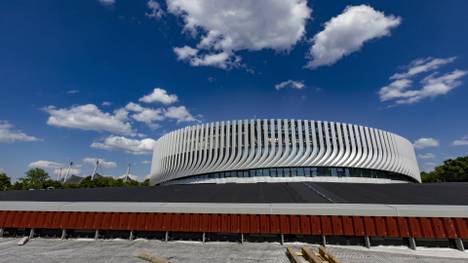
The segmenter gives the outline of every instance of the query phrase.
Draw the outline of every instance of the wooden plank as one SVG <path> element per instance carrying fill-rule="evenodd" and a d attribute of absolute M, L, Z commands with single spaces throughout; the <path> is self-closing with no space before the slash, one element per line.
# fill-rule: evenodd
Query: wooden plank
<path fill-rule="evenodd" d="M 315 252 L 311 247 L 303 246 L 302 249 L 302 253 L 304 258 L 310 262 L 315 263 L 322 263 L 323 261 Z"/>
<path fill-rule="evenodd" d="M 319 248 L 319 252 L 322 257 L 323 258 L 329 262 L 332 263 L 338 263 L 342 262 L 340 261 L 333 256 L 325 247 L 321 246 Z"/>
<path fill-rule="evenodd" d="M 304 262 L 301 259 L 300 255 L 302 255 L 300 251 L 296 249 L 291 247 L 287 247 L 287 252 L 288 258 L 289 258 L 291 262 L 295 263 L 299 263 Z"/>

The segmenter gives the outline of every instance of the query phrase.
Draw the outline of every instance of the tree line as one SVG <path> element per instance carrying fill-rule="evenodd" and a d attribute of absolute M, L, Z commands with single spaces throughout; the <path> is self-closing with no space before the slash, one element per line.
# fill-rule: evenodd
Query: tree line
<path fill-rule="evenodd" d="M 149 186 L 149 180 L 147 179 L 141 183 L 130 179 L 126 180 L 120 179 L 116 179 L 112 177 L 103 176 L 96 174 L 93 179 L 90 175 L 84 178 L 79 182 L 73 183 L 53 180 L 44 169 L 38 168 L 31 168 L 26 172 L 25 177 L 21 178 L 14 183 L 11 182 L 11 178 L 7 176 L 4 172 L 0 172 L 0 190 L 4 191 L 9 190 L 52 189 L 81 188 L 110 187 L 128 187 Z"/>
<path fill-rule="evenodd" d="M 431 182 L 468 182 L 468 156 L 463 157 L 457 157 L 459 158 L 445 160 L 442 165 L 435 167 L 434 171 L 428 172 L 422 172 L 421 175 L 422 181 L 426 183 Z"/>

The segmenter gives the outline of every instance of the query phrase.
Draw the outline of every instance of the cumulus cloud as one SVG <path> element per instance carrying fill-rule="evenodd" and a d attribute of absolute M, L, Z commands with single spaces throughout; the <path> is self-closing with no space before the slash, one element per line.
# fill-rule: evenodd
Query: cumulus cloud
<path fill-rule="evenodd" d="M 37 160 L 39 161 L 31 162 L 28 166 L 28 167 L 33 168 L 40 168 L 53 173 L 57 175 L 65 175 L 66 170 L 68 167 L 68 163 L 67 165 L 65 164 L 52 161 L 44 160 Z M 70 168 L 69 173 L 71 174 L 78 175 L 82 172 L 79 166 L 75 166 Z"/>
<path fill-rule="evenodd" d="M 10 122 L 4 120 L 0 120 L 0 143 L 26 142 L 37 141 L 41 140 L 33 136 L 28 135 L 25 133 L 19 130 L 15 130 L 13 125 L 9 123 Z"/>
<path fill-rule="evenodd" d="M 105 6 L 110 6 L 114 5 L 116 1 L 114 0 L 98 0 L 99 3 Z"/>
<path fill-rule="evenodd" d="M 192 115 L 186 108 L 185 106 L 181 106 L 175 107 L 176 106 L 172 106 L 168 108 L 165 111 L 164 115 L 165 117 L 177 120 L 177 122 L 185 122 L 196 121 L 196 120 Z"/>
<path fill-rule="evenodd" d="M 168 105 L 172 104 L 178 101 L 178 99 L 177 95 L 173 94 L 168 94 L 166 90 L 159 88 L 155 88 L 152 92 L 144 96 L 139 99 L 140 102 L 149 103 L 154 103 L 158 102 L 163 104 Z"/>
<path fill-rule="evenodd" d="M 103 112 L 94 104 L 88 104 L 84 105 L 80 105 L 67 108 L 57 108 L 54 106 L 48 106 L 43 110 L 50 115 L 46 123 L 53 126 L 96 131 L 105 131 L 118 134 L 129 135 L 134 133 L 130 124 L 127 120 L 128 118 L 128 113 L 124 110 L 121 109 L 116 111 L 112 114 Z"/>
<path fill-rule="evenodd" d="M 147 8 L 148 6 L 149 12 L 144 14 L 150 18 L 157 19 L 161 18 L 163 16 L 164 12 L 161 8 L 159 3 L 153 0 L 149 0 L 147 3 Z"/>
<path fill-rule="evenodd" d="M 428 137 L 430 138 L 420 138 L 414 141 L 413 146 L 417 149 L 421 149 L 431 147 L 435 147 L 439 146 L 439 144 L 438 140 Z"/>
<path fill-rule="evenodd" d="M 313 39 L 313 44 L 309 52 L 309 58 L 312 60 L 305 66 L 313 69 L 325 65 L 331 65 L 335 63 L 343 57 L 361 49 L 364 43 L 370 40 L 390 35 L 391 29 L 398 26 L 401 22 L 401 18 L 391 15 L 386 16 L 383 12 L 377 11 L 367 5 L 361 5 L 357 6 L 349 6 L 339 15 L 326 22 L 324 30 L 316 34 Z"/>
<path fill-rule="evenodd" d="M 213 66 L 225 69 L 239 65 L 241 58 L 234 53 L 237 51 L 244 50 L 257 51 L 263 49 L 288 50 L 302 38 L 305 32 L 305 23 L 311 16 L 311 10 L 307 5 L 307 0 L 282 0 L 260 1 L 225 0 L 212 1 L 200 0 L 167 0 L 168 12 L 184 19 L 184 31 L 188 32 L 199 41 L 196 48 L 187 46 L 174 48 L 177 58 L 187 62 L 194 66 Z"/>
<path fill-rule="evenodd" d="M 147 124 L 149 127 L 154 129 L 159 127 L 159 125 L 154 122 L 164 120 L 165 118 L 161 109 L 155 109 L 143 107 L 141 105 L 131 102 L 126 105 L 125 109 L 129 111 L 134 112 L 131 116 L 134 120 Z"/>
<path fill-rule="evenodd" d="M 98 160 L 100 167 L 107 168 L 116 168 L 117 166 L 116 162 L 111 161 L 107 161 L 101 158 L 91 157 L 87 157 L 83 159 L 83 163 L 86 164 L 91 165 L 95 165 Z"/>
<path fill-rule="evenodd" d="M 466 135 L 459 139 L 453 141 L 452 144 L 454 146 L 468 146 L 468 135 Z"/>
<path fill-rule="evenodd" d="M 140 140 L 136 139 L 133 139 L 121 136 L 110 135 L 102 140 L 96 141 L 91 144 L 91 147 L 100 149 L 109 150 L 119 150 L 124 151 L 128 153 L 135 154 L 147 154 L 152 152 L 154 146 L 155 140 L 148 138 Z"/>
<path fill-rule="evenodd" d="M 286 81 L 284 81 L 275 85 L 275 89 L 278 90 L 288 88 L 296 89 L 300 90 L 304 88 L 305 86 L 303 82 L 304 81 L 300 81 L 288 80 Z"/>
<path fill-rule="evenodd" d="M 392 101 L 398 104 L 412 104 L 420 101 L 426 98 L 432 98 L 446 94 L 455 88 L 461 85 L 460 79 L 468 73 L 468 71 L 460 70 L 456 69 L 452 71 L 441 74 L 437 71 L 440 67 L 451 63 L 456 59 L 455 57 L 445 58 L 435 58 L 430 57 L 417 59 L 413 61 L 408 65 L 404 67 L 405 71 L 401 73 L 395 73 L 390 77 L 391 83 L 381 88 L 379 92 L 380 101 Z M 414 78 L 423 73 L 427 74 L 419 81 L 419 86 L 413 87 Z"/>
<path fill-rule="evenodd" d="M 105 107 L 113 105 L 112 104 L 112 103 L 108 101 L 103 101 L 101 105 Z"/>
<path fill-rule="evenodd" d="M 427 153 L 425 154 L 419 154 L 418 156 L 419 158 L 424 160 L 433 159 L 435 158 L 435 155 L 431 153 Z"/>

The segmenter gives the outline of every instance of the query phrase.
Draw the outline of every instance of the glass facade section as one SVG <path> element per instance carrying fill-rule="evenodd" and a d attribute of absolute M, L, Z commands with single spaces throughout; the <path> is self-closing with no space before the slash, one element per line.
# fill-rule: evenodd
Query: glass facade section
<path fill-rule="evenodd" d="M 228 178 L 266 177 L 310 177 L 321 176 L 344 177 L 378 178 L 404 181 L 411 182 L 416 182 L 407 176 L 396 173 L 386 171 L 366 169 L 356 168 L 330 167 L 280 167 L 278 168 L 267 168 L 243 170 L 220 172 L 199 175 L 182 178 L 181 179 L 193 178 L 194 179 L 205 179 Z"/>

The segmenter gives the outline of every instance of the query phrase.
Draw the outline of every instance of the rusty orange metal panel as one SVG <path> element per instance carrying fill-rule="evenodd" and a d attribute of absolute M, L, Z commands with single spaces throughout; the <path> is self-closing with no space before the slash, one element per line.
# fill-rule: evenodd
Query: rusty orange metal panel
<path fill-rule="evenodd" d="M 289 216 L 285 215 L 280 215 L 280 232 L 283 234 L 289 234 L 290 232 L 290 223 Z"/>
<path fill-rule="evenodd" d="M 75 215 L 74 217 L 74 212 L 65 212 L 62 221 L 62 228 L 65 229 L 72 229 L 74 224 L 74 222 L 76 219 Z"/>
<path fill-rule="evenodd" d="M 141 213 L 136 213 L 136 219 L 135 223 L 134 228 L 133 230 L 137 230 L 141 231 L 145 229 L 146 218 L 145 214 L 147 213 L 143 213 L 139 212 Z"/>
<path fill-rule="evenodd" d="M 301 232 L 300 217 L 297 215 L 291 215 L 289 216 L 290 226 L 290 233 L 293 234 L 301 234 Z"/>
<path fill-rule="evenodd" d="M 182 218 L 181 214 L 175 213 L 173 213 L 171 217 L 172 218 L 171 223 L 171 231 L 175 231 L 177 232 L 181 231 L 182 227 Z"/>
<path fill-rule="evenodd" d="M 191 214 L 190 217 L 190 228 L 192 232 L 197 232 L 201 231 L 201 223 L 200 225 L 201 219 L 200 221 L 201 216 L 198 214 Z"/>
<path fill-rule="evenodd" d="M 398 237 L 400 236 L 398 227 L 397 223 L 397 219 L 394 217 L 387 217 L 385 218 L 387 229 L 387 233 L 389 237 Z"/>
<path fill-rule="evenodd" d="M 325 235 L 332 235 L 333 233 L 333 228 L 330 216 L 320 216 L 320 218 L 322 229 L 322 234 Z"/>
<path fill-rule="evenodd" d="M 219 216 L 220 218 L 220 232 L 224 233 L 228 233 L 231 232 L 230 225 L 230 216 L 226 214 L 223 214 Z"/>
<path fill-rule="evenodd" d="M 3 228 L 4 226 L 7 215 L 8 212 L 6 211 L 0 211 L 0 228 Z"/>
<path fill-rule="evenodd" d="M 124 212 L 118 212 L 117 215 L 117 223 L 118 221 L 117 228 L 119 230 L 127 230 L 129 221 L 130 213 Z"/>
<path fill-rule="evenodd" d="M 231 232 L 232 231 L 234 233 L 239 233 L 241 232 L 240 223 L 240 215 L 230 215 Z"/>
<path fill-rule="evenodd" d="M 98 223 L 100 229 L 104 229 L 108 230 L 109 229 L 113 229 L 112 224 L 113 217 L 113 213 L 109 212 L 102 213 L 102 216 L 100 217 L 100 221 L 97 222 L 97 225 Z"/>
<path fill-rule="evenodd" d="M 84 229 L 95 229 L 94 226 L 94 221 L 95 213 L 93 212 L 85 212 L 84 215 L 84 221 L 82 227 Z"/>
<path fill-rule="evenodd" d="M 408 219 L 409 221 L 410 234 L 412 237 L 419 238 L 423 237 L 420 225 L 420 221 L 417 218 L 411 217 Z"/>
<path fill-rule="evenodd" d="M 170 227 L 171 223 L 170 221 L 171 219 L 171 215 L 166 213 L 161 214 L 162 218 L 161 217 L 162 221 L 161 228 L 163 231 L 170 231 Z"/>
<path fill-rule="evenodd" d="M 157 213 L 152 213 L 148 224 L 146 230 L 151 231 L 161 231 L 162 229 L 162 215 Z"/>
<path fill-rule="evenodd" d="M 322 232 L 321 219 L 319 216 L 310 216 L 311 232 L 312 235 L 320 235 L 324 232 Z"/>
<path fill-rule="evenodd" d="M 419 219 L 421 226 L 423 237 L 428 238 L 434 238 L 433 227 L 429 218 L 419 218 Z"/>
<path fill-rule="evenodd" d="M 260 233 L 260 219 L 259 215 L 251 215 L 249 216 L 250 220 L 250 233 Z"/>
<path fill-rule="evenodd" d="M 463 239 L 468 239 L 468 231 L 466 221 L 462 218 L 455 218 L 454 221 L 455 221 L 455 225 L 457 232 L 458 237 L 462 238 Z"/>
<path fill-rule="evenodd" d="M 23 228 L 28 228 L 28 223 L 27 225 L 28 217 L 28 212 L 24 211 L 21 211 L 20 214 L 20 219 L 17 224 L 18 224 L 18 227 Z"/>
<path fill-rule="evenodd" d="M 241 231 L 241 233 L 250 233 L 250 220 L 248 215 L 242 214 L 241 216 L 240 214 Z"/>
<path fill-rule="evenodd" d="M 77 228 L 78 229 L 86 229 L 84 228 L 85 226 L 86 216 L 86 212 L 79 212 L 78 214 L 77 225 L 78 223 Z"/>
<path fill-rule="evenodd" d="M 181 232 L 192 232 L 191 228 L 190 219 L 190 214 L 187 214 L 185 213 L 180 215 L 181 217 L 181 223 L 180 228 L 179 228 Z"/>
<path fill-rule="evenodd" d="M 339 216 L 331 216 L 332 223 L 333 235 L 339 236 L 343 235 L 343 230 L 341 217 Z"/>
<path fill-rule="evenodd" d="M 354 227 L 353 220 L 351 216 L 343 216 L 342 218 L 343 234 L 346 236 L 353 236 L 354 234 Z"/>
<path fill-rule="evenodd" d="M 432 224 L 435 237 L 439 239 L 446 238 L 447 236 L 445 232 L 443 220 L 442 222 L 441 218 L 431 218 L 431 222 Z"/>
<path fill-rule="evenodd" d="M 126 220 L 128 221 L 126 223 L 123 227 L 122 225 L 123 229 L 133 230 L 137 230 L 136 227 L 137 223 L 137 219 L 138 213 L 137 213 L 131 212 L 133 213 L 127 213 L 127 215 L 128 215 Z"/>
<path fill-rule="evenodd" d="M 54 229 L 60 229 L 61 227 L 61 216 L 62 216 L 61 212 L 54 212 L 52 224 Z"/>
<path fill-rule="evenodd" d="M 220 215 L 216 214 L 211 214 L 210 217 L 210 228 L 211 232 L 217 232 L 217 233 L 221 232 Z"/>
<path fill-rule="evenodd" d="M 300 218 L 300 220 L 301 234 L 308 235 L 312 234 L 311 233 L 309 217 L 305 215 L 301 215 Z"/>
<path fill-rule="evenodd" d="M 454 222 L 452 218 L 444 218 L 442 219 L 444 226 L 446 234 L 447 232 L 447 237 L 453 239 L 458 238 L 457 231 Z"/>
<path fill-rule="evenodd" d="M 353 226 L 354 232 L 356 236 L 365 236 L 365 230 L 364 223 L 362 217 L 357 216 L 353 216 L 352 218 L 353 222 Z"/>
<path fill-rule="evenodd" d="M 115 212 L 111 212 L 111 219 L 109 223 L 109 229 L 114 230 L 115 230 L 119 229 L 120 225 L 120 213 Z"/>
<path fill-rule="evenodd" d="M 270 232 L 269 215 L 260 215 L 260 232 L 263 233 L 270 233 Z"/>
<path fill-rule="evenodd" d="M 376 232 L 377 236 L 384 237 L 388 236 L 387 235 L 387 230 L 384 218 L 382 217 L 375 217 L 374 219 L 376 228 Z"/>
<path fill-rule="evenodd" d="M 271 233 L 277 234 L 281 232 L 280 223 L 280 219 L 279 215 L 271 215 L 269 216 L 270 222 L 270 229 Z"/>
<path fill-rule="evenodd" d="M 408 223 L 408 219 L 405 217 L 399 217 L 397 218 L 398 226 L 397 224 L 398 228 L 400 237 L 410 237 L 410 233 Z"/>
<path fill-rule="evenodd" d="M 37 216 L 37 220 L 34 225 L 36 225 L 33 227 L 38 228 L 44 228 L 46 224 L 46 220 L 47 212 L 40 212 L 35 216 Z"/>
<path fill-rule="evenodd" d="M 25 223 L 27 228 L 33 228 L 34 224 L 34 223 L 36 220 L 36 215 L 35 217 L 36 213 L 34 212 L 27 212 L 26 221 Z"/>
<path fill-rule="evenodd" d="M 365 232 L 367 236 L 377 236 L 377 234 L 374 219 L 375 218 L 371 217 L 366 216 L 364 219 Z"/>
<path fill-rule="evenodd" d="M 203 232 L 211 232 L 211 224 L 210 226 L 211 221 L 210 214 L 202 214 L 201 218 L 200 231 Z"/>
<path fill-rule="evenodd" d="M 15 211 L 14 214 L 13 219 L 11 225 L 14 229 L 15 228 L 19 227 L 19 224 L 21 220 L 22 214 L 22 212 L 20 211 Z"/>
<path fill-rule="evenodd" d="M 11 227 L 11 222 L 14 216 L 14 213 L 11 211 L 6 211 L 5 216 L 5 217 L 3 225 L 6 228 Z"/>

